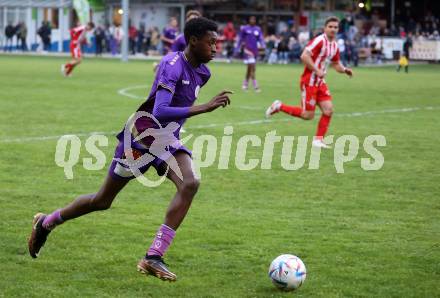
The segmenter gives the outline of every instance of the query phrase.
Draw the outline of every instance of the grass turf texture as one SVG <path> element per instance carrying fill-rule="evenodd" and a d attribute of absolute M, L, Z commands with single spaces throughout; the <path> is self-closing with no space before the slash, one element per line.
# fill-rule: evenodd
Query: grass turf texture
<path fill-rule="evenodd" d="M 148 189 L 133 180 L 120 195 L 109 211 L 89 215 L 65 224 L 52 233 L 38 260 L 32 260 L 28 254 L 26 241 L 30 231 L 32 216 L 38 211 L 49 212 L 66 204 L 80 194 L 95 192 L 102 182 L 114 150 L 115 138 L 109 133 L 109 146 L 102 149 L 108 158 L 105 170 L 87 171 L 82 168 L 82 158 L 91 156 L 84 148 L 86 137 L 82 137 L 80 163 L 74 167 L 74 180 L 66 180 L 62 168 L 55 166 L 54 156 L 57 139 L 17 141 L 21 138 L 97 132 L 119 131 L 128 117 L 143 101 L 121 96 L 116 91 L 129 86 L 151 85 L 153 78 L 151 62 L 135 61 L 124 64 L 115 60 L 86 59 L 68 80 L 60 75 L 59 69 L 64 59 L 53 58 L 0 56 L 0 109 L 2 113 L 0 125 L 0 153 L 2 160 L 0 175 L 1 251 L 0 260 L 3 276 L 0 280 L 0 296 L 13 296 L 148 297 L 286 297 L 292 295 L 275 290 L 266 274 L 271 260 L 283 252 L 301 256 L 308 269 L 307 281 L 295 295 L 302 297 L 429 297 L 440 296 L 439 283 L 440 272 L 439 167 L 438 151 L 440 139 L 438 110 L 363 115 L 359 117 L 334 117 L 329 132 L 336 136 L 351 134 L 358 136 L 361 141 L 368 135 L 379 134 L 386 136 L 387 146 L 380 149 L 386 161 L 382 170 L 367 172 L 360 168 L 360 158 L 369 156 L 361 149 L 355 160 L 346 164 L 344 174 L 336 174 L 332 150 L 322 153 L 320 170 L 307 170 L 308 154 L 305 167 L 296 171 L 285 171 L 280 165 L 281 144 L 276 145 L 272 170 L 238 171 L 234 163 L 236 142 L 242 135 L 253 134 L 262 137 L 272 129 L 282 136 L 314 135 L 317 121 L 307 122 L 292 118 L 286 122 L 273 122 L 254 125 L 234 125 L 234 141 L 228 170 L 217 170 L 218 156 L 213 166 L 202 170 L 202 183 L 191 209 L 166 257 L 171 269 L 178 275 L 179 281 L 173 285 L 136 273 L 136 263 L 148 247 L 174 192 L 173 186 L 168 181 L 159 188 Z M 410 74 L 396 73 L 393 67 L 355 69 L 355 77 L 351 80 L 330 70 L 327 80 L 334 97 L 336 114 L 431 106 L 440 108 L 439 88 L 440 69 L 438 65 L 410 66 Z M 235 91 L 230 108 L 190 119 L 187 124 L 190 133 L 215 135 L 220 142 L 224 127 L 195 128 L 191 126 L 262 119 L 265 108 L 276 98 L 299 105 L 298 79 L 302 69 L 298 66 L 259 65 L 257 74 L 263 93 L 240 91 L 244 68 L 241 64 L 211 64 L 212 78 L 198 97 L 202 103 L 224 88 Z M 262 148 L 249 147 L 248 157 L 261 158 Z M 130 91 L 139 96 L 145 96 L 148 90 L 137 89 Z M 280 114 L 273 119 L 288 119 L 288 115 Z"/>

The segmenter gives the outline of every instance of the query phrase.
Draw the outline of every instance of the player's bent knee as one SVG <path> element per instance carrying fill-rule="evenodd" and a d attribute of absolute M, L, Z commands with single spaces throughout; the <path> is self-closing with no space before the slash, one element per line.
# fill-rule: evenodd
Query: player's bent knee
<path fill-rule="evenodd" d="M 196 178 L 190 178 L 184 180 L 181 187 L 181 191 L 192 194 L 198 193 L 197 192 L 200 185 L 200 180 Z"/>
<path fill-rule="evenodd" d="M 111 203 L 105 202 L 99 202 L 97 203 L 96 203 L 94 207 L 95 207 L 95 210 L 100 211 L 104 210 L 108 210 L 111 206 Z"/>
<path fill-rule="evenodd" d="M 327 109 L 323 111 L 323 114 L 329 117 L 331 117 L 333 113 L 333 109 Z"/>
<path fill-rule="evenodd" d="M 314 119 L 314 113 L 311 113 L 305 112 L 302 116 L 303 119 L 306 120 L 310 120 Z"/>

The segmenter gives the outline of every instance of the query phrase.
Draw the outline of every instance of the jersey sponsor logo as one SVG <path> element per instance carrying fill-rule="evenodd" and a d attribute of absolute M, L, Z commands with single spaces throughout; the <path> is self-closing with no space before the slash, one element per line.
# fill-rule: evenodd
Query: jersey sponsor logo
<path fill-rule="evenodd" d="M 188 80 L 182 80 L 182 84 L 187 85 L 191 84 L 190 83 L 190 81 Z"/>

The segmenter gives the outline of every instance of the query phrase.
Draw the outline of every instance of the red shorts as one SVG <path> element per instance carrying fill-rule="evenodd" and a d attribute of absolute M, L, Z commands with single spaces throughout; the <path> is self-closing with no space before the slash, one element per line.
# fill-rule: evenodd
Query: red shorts
<path fill-rule="evenodd" d="M 72 58 L 77 59 L 81 59 L 82 54 L 81 51 L 81 47 L 77 46 L 79 47 L 70 47 L 70 51 L 71 51 Z"/>
<path fill-rule="evenodd" d="M 303 110 L 310 111 L 314 111 L 316 107 L 316 104 L 322 101 L 332 100 L 330 92 L 326 84 L 324 82 L 318 86 L 309 86 L 301 82 L 301 95 L 302 103 L 301 103 Z"/>

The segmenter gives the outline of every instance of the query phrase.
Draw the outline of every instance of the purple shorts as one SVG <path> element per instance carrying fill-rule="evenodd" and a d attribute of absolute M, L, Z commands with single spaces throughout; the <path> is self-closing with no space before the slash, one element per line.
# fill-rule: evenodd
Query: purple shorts
<path fill-rule="evenodd" d="M 124 145 L 123 141 L 119 141 L 119 142 L 115 150 L 115 154 L 109 169 L 109 173 L 112 178 L 119 180 L 130 180 L 136 178 L 129 168 L 129 167 L 115 160 L 115 158 L 120 159 L 125 159 Z M 151 154 L 148 149 L 133 148 L 133 145 L 131 149 L 133 155 L 135 159 L 147 153 L 154 157 L 151 162 L 139 168 L 139 171 L 143 174 L 152 166 L 155 168 L 159 176 L 163 176 L 167 171 L 168 166 L 166 162 L 162 159 Z M 192 153 L 189 149 L 184 146 L 178 148 L 170 147 L 167 153 L 173 155 L 180 151 L 187 153 L 192 158 Z"/>

